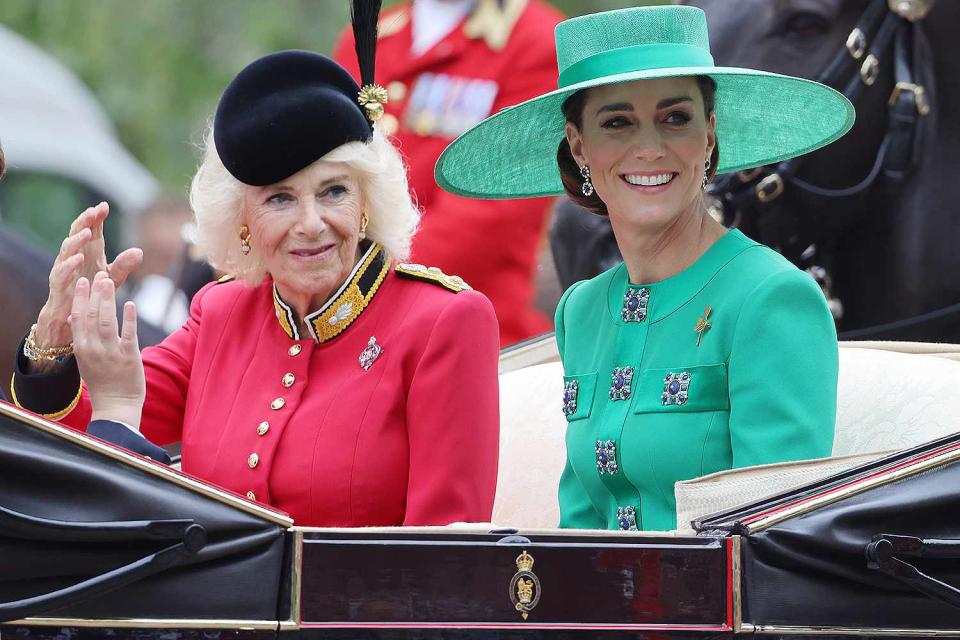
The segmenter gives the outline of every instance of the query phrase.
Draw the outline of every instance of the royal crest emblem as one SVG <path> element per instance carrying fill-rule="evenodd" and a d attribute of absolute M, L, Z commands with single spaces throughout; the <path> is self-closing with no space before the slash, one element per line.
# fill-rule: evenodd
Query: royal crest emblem
<path fill-rule="evenodd" d="M 349 318 L 353 310 L 353 303 L 347 302 L 338 306 L 333 315 L 328 318 L 328 323 L 333 326 Z"/>
<path fill-rule="evenodd" d="M 541 587 L 539 579 L 533 572 L 534 558 L 524 550 L 515 561 L 517 570 L 510 582 L 509 589 L 509 595 L 516 611 L 520 612 L 524 620 L 528 619 L 529 613 L 538 605 L 541 595 Z"/>
<path fill-rule="evenodd" d="M 375 336 L 371 336 L 365 349 L 361 353 L 359 357 L 359 365 L 365 370 L 369 370 L 370 368 L 382 352 L 382 347 L 376 343 L 376 339 Z"/>

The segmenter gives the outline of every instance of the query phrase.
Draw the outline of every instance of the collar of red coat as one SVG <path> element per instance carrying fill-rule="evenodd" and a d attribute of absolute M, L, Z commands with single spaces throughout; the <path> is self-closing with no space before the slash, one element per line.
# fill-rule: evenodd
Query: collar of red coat
<path fill-rule="evenodd" d="M 390 267 L 390 258 L 378 243 L 371 243 L 343 284 L 320 309 L 309 314 L 304 319 L 310 336 L 318 343 L 323 343 L 333 339 L 349 327 L 367 307 L 379 289 Z M 281 327 L 288 337 L 294 340 L 301 340 L 300 324 L 292 308 L 282 300 L 274 282 L 273 289 L 273 298 L 276 315 Z"/>

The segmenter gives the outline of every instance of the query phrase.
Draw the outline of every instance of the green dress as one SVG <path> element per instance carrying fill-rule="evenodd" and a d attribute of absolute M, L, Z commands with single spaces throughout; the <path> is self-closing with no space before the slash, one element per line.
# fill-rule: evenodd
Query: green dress
<path fill-rule="evenodd" d="M 622 264 L 592 279 L 575 284 L 563 295 L 556 313 L 557 340 L 565 372 L 563 409 L 568 421 L 566 437 L 567 461 L 559 486 L 560 527 L 643 530 L 676 529 L 674 482 L 727 469 L 830 455 L 834 436 L 838 366 L 837 334 L 824 298 L 815 281 L 775 252 L 734 230 L 721 237 L 693 265 L 664 281 L 646 285 L 632 284 Z"/>

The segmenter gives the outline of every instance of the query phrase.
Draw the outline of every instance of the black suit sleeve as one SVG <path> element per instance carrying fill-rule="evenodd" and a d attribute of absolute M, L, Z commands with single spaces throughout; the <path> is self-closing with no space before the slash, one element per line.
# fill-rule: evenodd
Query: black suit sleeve
<path fill-rule="evenodd" d="M 166 465 L 171 464 L 171 458 L 164 449 L 150 442 L 146 438 L 120 423 L 108 420 L 93 420 L 86 429 L 88 434 L 154 460 Z"/>

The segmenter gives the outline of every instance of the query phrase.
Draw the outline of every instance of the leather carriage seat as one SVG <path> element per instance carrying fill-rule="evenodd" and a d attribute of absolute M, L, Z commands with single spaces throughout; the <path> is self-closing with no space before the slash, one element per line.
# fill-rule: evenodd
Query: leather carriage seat
<path fill-rule="evenodd" d="M 874 343 L 841 343 L 836 434 L 831 458 L 732 470 L 677 484 L 679 530 L 695 518 L 811 482 L 900 449 L 911 447 L 960 430 L 960 345 L 935 345 L 923 343 L 878 342 Z M 500 394 L 501 425 L 499 477 L 492 521 L 498 525 L 523 529 L 555 527 L 559 517 L 557 487 L 565 459 L 564 440 L 566 421 L 560 410 L 562 391 L 562 368 L 556 357 L 556 347 L 547 341 L 536 346 L 537 358 L 531 359 L 531 348 L 513 356 L 508 352 L 501 359 Z"/>

